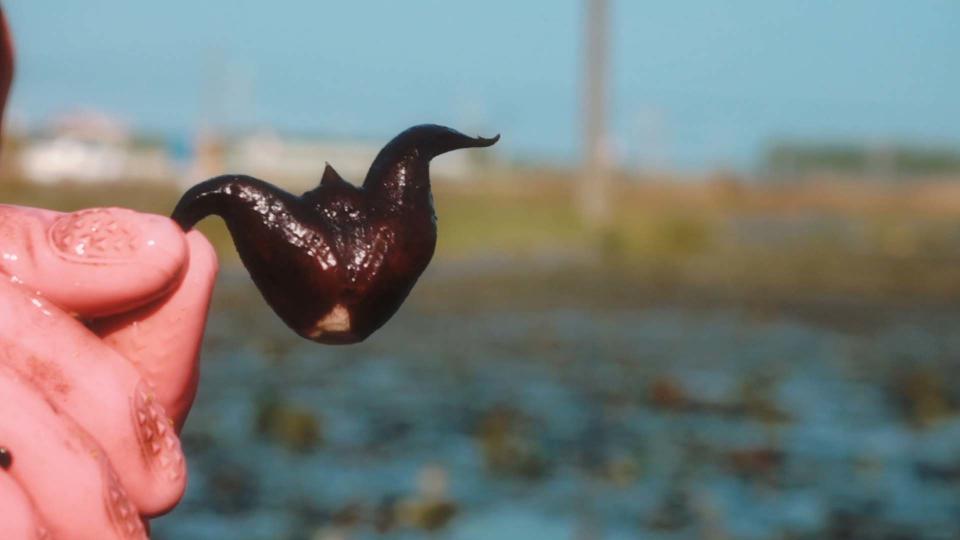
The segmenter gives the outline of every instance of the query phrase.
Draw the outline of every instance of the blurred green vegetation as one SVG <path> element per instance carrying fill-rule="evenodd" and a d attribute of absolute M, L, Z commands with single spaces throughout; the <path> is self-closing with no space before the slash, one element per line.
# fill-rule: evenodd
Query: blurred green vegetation
<path fill-rule="evenodd" d="M 812 182 L 789 185 L 757 185 L 727 179 L 697 183 L 631 180 L 619 182 L 610 227 L 594 231 L 580 225 L 573 200 L 575 179 L 559 171 L 514 170 L 471 183 L 435 182 L 435 198 L 441 231 L 435 265 L 463 282 L 474 280 L 486 296 L 479 302 L 496 300 L 498 293 L 482 283 L 514 283 L 503 291 L 504 301 L 543 291 L 543 297 L 578 294 L 613 303 L 668 293 L 726 298 L 861 298 L 948 303 L 960 298 L 960 182 L 885 184 Z M 13 182 L 0 183 L 0 201 L 67 211 L 92 206 L 121 206 L 167 215 L 181 192 L 173 185 L 134 184 L 37 186 Z M 215 243 L 225 267 L 236 262 L 236 255 L 223 223 L 211 218 L 199 227 Z"/>
<path fill-rule="evenodd" d="M 939 174 L 954 174 L 960 171 L 960 153 L 949 148 L 935 148 L 895 145 L 878 145 L 872 148 L 864 145 L 841 143 L 800 142 L 783 141 L 772 145 L 764 157 L 764 166 L 771 174 L 778 175 L 808 174 L 812 172 L 826 172 L 856 175 L 886 174 L 898 177 L 914 177 Z"/>

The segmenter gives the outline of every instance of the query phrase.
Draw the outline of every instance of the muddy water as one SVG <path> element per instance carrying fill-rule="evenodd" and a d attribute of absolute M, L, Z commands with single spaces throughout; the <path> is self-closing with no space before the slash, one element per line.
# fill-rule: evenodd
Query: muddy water
<path fill-rule="evenodd" d="M 527 539 L 726 538 L 957 538 L 960 524 L 960 309 L 863 309 L 862 324 L 834 324 L 789 311 L 750 309 L 734 304 L 707 307 L 667 302 L 641 306 L 625 302 L 528 302 L 530 290 L 496 291 L 496 303 L 474 280 L 461 292 L 448 276 L 430 275 L 398 316 L 368 342 L 352 347 L 324 347 L 296 338 L 271 314 L 242 275 L 227 271 L 219 286 L 206 345 L 200 394 L 183 437 L 192 475 L 184 504 L 154 524 L 154 538 L 320 539 L 375 538 Z"/>

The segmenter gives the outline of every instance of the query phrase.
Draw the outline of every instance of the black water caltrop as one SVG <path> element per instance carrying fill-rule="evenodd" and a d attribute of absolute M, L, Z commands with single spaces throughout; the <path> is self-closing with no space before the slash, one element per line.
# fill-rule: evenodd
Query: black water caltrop
<path fill-rule="evenodd" d="M 318 187 L 298 197 L 259 179 L 241 175 L 223 175 L 196 185 L 184 194 L 171 216 L 186 230 L 210 214 L 224 218 L 242 261 L 267 302 L 288 326 L 307 339 L 329 344 L 359 343 L 383 325 L 398 309 L 432 258 L 438 236 L 429 175 L 430 159 L 456 149 L 493 146 L 500 138 L 471 137 L 439 125 L 419 125 L 402 132 L 387 144 L 375 158 L 361 187 L 348 183 L 328 164 Z"/>

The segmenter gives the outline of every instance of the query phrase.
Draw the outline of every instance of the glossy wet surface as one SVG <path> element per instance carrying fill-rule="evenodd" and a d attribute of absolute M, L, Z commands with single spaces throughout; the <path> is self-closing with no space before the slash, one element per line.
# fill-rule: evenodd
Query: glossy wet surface
<path fill-rule="evenodd" d="M 399 315 L 366 343 L 350 347 L 319 347 L 295 336 L 266 308 L 242 273 L 227 271 L 217 290 L 198 401 L 183 438 L 191 473 L 187 497 L 178 509 L 153 524 L 154 538 L 240 539 L 453 538 L 462 539 L 599 538 L 955 538 L 960 532 L 960 309 L 865 310 L 824 325 L 791 314 L 731 306 L 606 306 L 588 301 L 560 307 L 554 302 L 466 302 L 471 296 L 490 297 L 482 288 L 454 299 L 443 272 L 429 273 Z"/>
<path fill-rule="evenodd" d="M 274 311 L 299 335 L 324 344 L 348 344 L 363 341 L 392 317 L 431 260 L 438 239 L 428 163 L 434 157 L 452 150 L 493 146 L 500 138 L 474 138 L 443 126 L 424 124 L 406 129 L 387 143 L 373 161 L 361 188 L 346 181 L 327 163 L 320 185 L 298 197 L 266 181 L 243 175 L 224 175 L 204 181 L 186 191 L 170 216 L 186 231 L 208 215 L 221 216 L 229 229 L 235 246 L 250 276 Z"/>

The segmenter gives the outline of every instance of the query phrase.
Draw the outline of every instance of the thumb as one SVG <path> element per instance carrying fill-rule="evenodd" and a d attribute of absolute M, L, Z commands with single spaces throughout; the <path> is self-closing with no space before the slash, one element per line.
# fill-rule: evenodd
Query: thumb
<path fill-rule="evenodd" d="M 124 311 L 143 304 L 163 294 L 176 284 L 187 256 L 186 244 L 182 231 L 170 220 L 161 216 L 141 213 L 121 208 L 94 208 L 67 214 L 35 208 L 0 205 L 0 272 L 8 275 L 10 280 L 23 285 L 44 296 L 64 310 L 85 317 L 101 316 Z"/>

